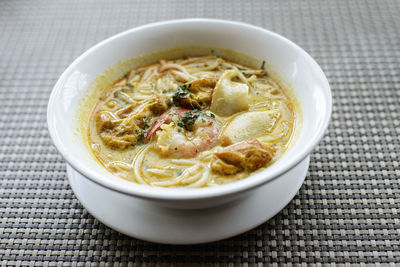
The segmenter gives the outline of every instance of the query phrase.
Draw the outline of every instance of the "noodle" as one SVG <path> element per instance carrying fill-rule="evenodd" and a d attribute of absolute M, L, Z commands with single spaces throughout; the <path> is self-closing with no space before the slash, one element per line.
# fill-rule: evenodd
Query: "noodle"
<path fill-rule="evenodd" d="M 160 71 L 163 72 L 169 69 L 177 70 L 186 74 L 188 74 L 187 70 L 183 66 L 176 64 L 171 63 L 167 64 L 166 65 L 165 61 L 161 60 L 160 62 L 161 64 Z"/>
<path fill-rule="evenodd" d="M 200 187 L 206 184 L 209 179 L 209 170 L 207 167 L 206 169 L 199 180 L 194 183 L 189 185 L 189 187 Z"/>
<path fill-rule="evenodd" d="M 143 160 L 144 155 L 150 147 L 144 147 L 143 149 L 139 151 L 137 155 L 134 159 L 133 162 L 135 178 L 138 183 L 143 184 L 149 184 L 142 178 L 141 171 L 141 164 Z"/>
<path fill-rule="evenodd" d="M 166 170 L 154 169 L 146 169 L 146 173 L 147 172 L 151 174 L 165 177 L 171 177 L 172 175 L 172 174 L 165 171 Z"/>
<path fill-rule="evenodd" d="M 143 75 L 142 80 L 142 82 L 145 81 L 149 80 L 151 78 L 158 73 L 157 70 L 157 66 L 153 66 L 153 67 L 148 68 Z"/>
<path fill-rule="evenodd" d="M 196 79 L 195 78 L 195 77 L 185 72 L 173 70 L 170 72 L 175 76 L 179 78 L 180 78 L 181 81 L 186 81 L 184 82 L 188 81 Z"/>
<path fill-rule="evenodd" d="M 196 162 L 195 161 L 180 159 L 179 160 L 175 159 L 171 159 L 171 163 L 174 163 L 180 165 L 192 165 Z"/>
<path fill-rule="evenodd" d="M 178 184 L 189 175 L 190 175 L 199 167 L 197 166 L 192 166 L 184 171 L 181 175 L 171 180 L 165 181 L 156 182 L 152 182 L 151 185 L 164 186 L 173 186 Z"/>

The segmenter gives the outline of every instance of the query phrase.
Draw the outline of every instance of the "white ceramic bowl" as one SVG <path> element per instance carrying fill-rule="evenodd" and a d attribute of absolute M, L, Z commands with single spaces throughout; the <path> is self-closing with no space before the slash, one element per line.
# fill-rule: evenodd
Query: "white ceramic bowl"
<path fill-rule="evenodd" d="M 107 189 L 129 197 L 147 200 L 169 207 L 189 209 L 209 207 L 230 201 L 280 177 L 308 156 L 322 137 L 328 125 L 331 112 L 331 95 L 328 81 L 318 64 L 301 48 L 287 39 L 277 34 L 259 27 L 237 22 L 208 19 L 186 19 L 154 23 L 129 30 L 116 35 L 94 46 L 77 58 L 64 72 L 53 89 L 48 106 L 47 118 L 49 131 L 55 146 L 72 168 L 88 179 Z M 108 68 L 118 62 L 141 55 L 170 48 L 190 45 L 202 45 L 232 49 L 266 61 L 284 80 L 291 83 L 301 107 L 303 120 L 299 136 L 289 150 L 274 164 L 266 169 L 243 180 L 217 187 L 194 189 L 170 188 L 161 188 L 145 186 L 126 181 L 111 174 L 95 160 L 87 150 L 79 133 L 74 130 L 77 126 L 73 119 L 76 115 L 79 99 L 83 97 L 89 83 Z"/>

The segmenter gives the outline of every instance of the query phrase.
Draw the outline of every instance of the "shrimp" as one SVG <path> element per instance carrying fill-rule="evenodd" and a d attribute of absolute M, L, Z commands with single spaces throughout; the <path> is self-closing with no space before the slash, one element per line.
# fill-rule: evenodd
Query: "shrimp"
<path fill-rule="evenodd" d="M 198 153 L 209 149 L 216 145 L 220 129 L 219 125 L 215 119 L 202 112 L 186 110 L 180 108 L 171 110 L 163 114 L 160 118 L 149 131 L 151 135 L 155 134 L 157 138 L 155 145 L 155 147 L 161 155 L 177 158 L 190 158 L 195 157 Z M 149 140 L 150 136 L 146 136 L 146 140 Z M 160 131 L 156 133 L 157 130 L 162 130 Z"/>
<path fill-rule="evenodd" d="M 191 110 L 185 109 L 180 108 L 178 109 L 172 109 L 162 114 L 155 124 L 150 128 L 146 135 L 145 139 L 145 143 L 148 143 L 151 138 L 154 134 L 155 132 L 159 130 L 161 126 L 165 123 L 170 123 L 171 120 L 174 115 L 178 115 L 182 118 L 185 112 L 189 112 Z"/>

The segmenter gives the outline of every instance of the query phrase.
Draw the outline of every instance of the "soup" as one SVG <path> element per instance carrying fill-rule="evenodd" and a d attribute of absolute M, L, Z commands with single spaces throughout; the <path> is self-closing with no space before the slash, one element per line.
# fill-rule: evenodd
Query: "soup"
<path fill-rule="evenodd" d="M 257 68 L 248 66 L 217 56 L 180 57 L 172 60 L 165 59 L 149 65 L 133 68 L 106 90 L 98 100 L 91 113 L 88 130 L 88 137 L 90 148 L 97 159 L 111 172 L 127 180 L 141 184 L 164 187 L 204 187 L 218 185 L 242 179 L 257 171 L 267 168 L 283 154 L 291 142 L 296 123 L 294 100 L 280 84 L 265 71 L 264 62 Z"/>

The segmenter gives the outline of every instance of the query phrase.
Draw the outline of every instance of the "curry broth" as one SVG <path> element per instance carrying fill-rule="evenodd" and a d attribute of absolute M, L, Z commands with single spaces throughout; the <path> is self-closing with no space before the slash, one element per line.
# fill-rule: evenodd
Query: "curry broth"
<path fill-rule="evenodd" d="M 103 90 L 91 112 L 87 129 L 88 143 L 93 154 L 109 171 L 129 181 L 162 187 L 181 186 L 196 187 L 213 186 L 239 180 L 267 167 L 277 160 L 287 149 L 294 137 L 296 125 L 300 117 L 295 98 L 271 73 L 264 70 L 264 62 L 255 59 L 239 60 L 236 52 L 236 61 L 231 61 L 226 50 L 222 53 L 207 47 L 211 50 L 204 56 L 183 55 L 174 57 L 157 57 L 162 59 L 133 67 L 114 83 Z M 260 67 L 249 67 L 256 64 Z"/>

